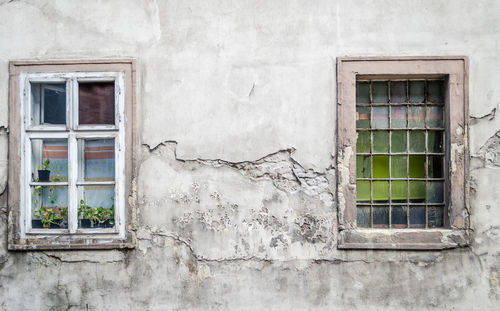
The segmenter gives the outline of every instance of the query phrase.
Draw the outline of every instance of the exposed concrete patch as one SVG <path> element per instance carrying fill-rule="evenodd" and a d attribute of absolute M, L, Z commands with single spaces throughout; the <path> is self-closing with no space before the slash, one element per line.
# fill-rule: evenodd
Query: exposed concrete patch
<path fill-rule="evenodd" d="M 500 130 L 487 140 L 485 144 L 481 147 L 479 151 L 474 157 L 476 160 L 474 164 L 475 168 L 480 165 L 477 160 L 480 160 L 483 167 L 500 167 Z"/>
<path fill-rule="evenodd" d="M 105 251 L 83 251 L 78 252 L 70 251 L 44 251 L 43 253 L 48 256 L 61 262 L 66 263 L 84 262 L 97 263 L 108 263 L 119 262 L 123 261 L 125 257 L 124 252 L 116 250 L 107 250 Z"/>

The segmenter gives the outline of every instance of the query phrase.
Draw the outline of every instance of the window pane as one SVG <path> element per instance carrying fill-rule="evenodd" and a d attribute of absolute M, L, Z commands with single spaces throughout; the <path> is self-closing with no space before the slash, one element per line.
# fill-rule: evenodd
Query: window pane
<path fill-rule="evenodd" d="M 79 147 L 80 152 L 79 156 L 80 162 L 80 178 L 83 176 L 84 181 L 113 181 L 115 178 L 115 141 L 112 139 L 95 139 L 79 140 L 80 148 Z M 83 160 L 81 153 L 83 149 Z"/>
<path fill-rule="evenodd" d="M 391 213 L 391 221 L 392 227 L 397 228 L 405 228 L 407 225 L 407 207 L 405 206 L 392 206 Z"/>
<path fill-rule="evenodd" d="M 370 167 L 370 156 L 357 156 L 356 159 L 357 159 L 356 168 L 357 174 L 357 178 L 369 178 L 371 174 L 369 173 L 371 172 Z"/>
<path fill-rule="evenodd" d="M 368 83 L 357 83 L 356 86 L 356 103 L 369 103 L 370 101 L 369 90 L 370 84 Z"/>
<path fill-rule="evenodd" d="M 373 102 L 376 103 L 387 103 L 388 101 L 388 86 L 387 82 L 373 82 L 372 86 L 373 90 L 372 92 L 373 94 Z"/>
<path fill-rule="evenodd" d="M 114 97 L 115 93 L 114 88 L 114 82 L 79 82 L 79 106 L 78 110 L 79 116 L 79 124 L 92 124 L 111 125 L 115 124 L 115 110 Z"/>
<path fill-rule="evenodd" d="M 414 207 L 410 207 L 410 227 L 415 228 L 424 228 L 425 226 L 425 207 L 419 206 L 412 206 Z"/>
<path fill-rule="evenodd" d="M 388 128 L 388 107 L 373 107 L 373 128 Z"/>
<path fill-rule="evenodd" d="M 359 128 L 370 128 L 370 108 L 368 107 L 356 107 L 356 112 L 357 110 L 356 117 L 356 127 Z"/>
<path fill-rule="evenodd" d="M 402 106 L 397 106 L 395 107 L 391 107 L 391 127 L 394 128 L 406 128 L 406 107 Z"/>
<path fill-rule="evenodd" d="M 374 206 L 373 209 L 373 226 L 379 228 L 384 227 L 388 227 L 389 225 L 389 207 L 387 206 Z"/>
<path fill-rule="evenodd" d="M 429 156 L 428 159 L 428 170 L 429 178 L 442 178 L 443 176 L 443 164 L 442 166 L 443 158 L 440 156 Z"/>
<path fill-rule="evenodd" d="M 68 145 L 66 139 L 31 139 L 31 153 L 32 175 L 32 180 L 42 182 L 58 182 L 67 181 L 68 171 Z"/>
<path fill-rule="evenodd" d="M 442 128 L 443 126 L 443 108 L 439 106 L 428 106 L 427 109 L 427 124 L 429 128 Z"/>
<path fill-rule="evenodd" d="M 425 176 L 425 156 L 423 155 L 410 155 L 409 162 L 409 172 L 410 178 L 424 178 Z"/>
<path fill-rule="evenodd" d="M 406 81 L 393 81 L 395 82 L 391 82 L 391 103 L 402 103 L 406 102 Z"/>
<path fill-rule="evenodd" d="M 410 102 L 415 103 L 421 103 L 425 101 L 425 92 L 424 94 L 425 82 L 423 81 L 410 81 Z"/>
<path fill-rule="evenodd" d="M 357 202 L 370 202 L 370 182 L 368 181 L 357 181 L 356 189 L 357 195 Z"/>
<path fill-rule="evenodd" d="M 434 131 L 428 131 L 428 152 L 440 153 L 443 152 L 442 137 L 442 132 Z"/>
<path fill-rule="evenodd" d="M 78 228 L 110 228 L 114 227 L 114 199 L 115 195 L 114 190 L 114 186 L 83 186 L 78 188 L 81 193 L 78 211 Z"/>
<path fill-rule="evenodd" d="M 401 203 L 407 201 L 407 182 L 405 181 L 392 181 L 391 184 L 391 202 Z"/>
<path fill-rule="evenodd" d="M 425 111 L 424 107 L 410 107 L 409 110 L 409 117 L 408 115 L 409 121 L 409 127 L 412 128 L 425 128 Z"/>
<path fill-rule="evenodd" d="M 433 203 L 442 203 L 444 199 L 444 186 L 443 182 L 429 182 L 427 188 L 427 194 L 428 202 Z"/>
<path fill-rule="evenodd" d="M 68 224 L 67 214 L 68 200 L 68 192 L 66 186 L 31 186 L 32 202 L 31 201 L 32 212 L 32 228 L 43 228 L 56 229 L 67 228 Z"/>
<path fill-rule="evenodd" d="M 389 176 L 389 156 L 384 155 L 381 155 L 377 156 L 373 156 L 373 177 L 376 178 L 388 178 Z"/>
<path fill-rule="evenodd" d="M 428 81 L 427 88 L 428 86 L 428 101 L 434 103 L 443 103 L 444 101 L 444 81 Z"/>
<path fill-rule="evenodd" d="M 407 168 L 407 156 L 405 155 L 403 156 L 391 156 L 391 177 L 396 178 L 406 178 L 408 173 Z"/>
<path fill-rule="evenodd" d="M 360 227 L 369 227 L 370 225 L 370 208 L 368 207 L 359 206 L 358 205 L 356 214 L 357 222 L 357 226 Z"/>
<path fill-rule="evenodd" d="M 425 152 L 425 132 L 423 131 L 410 131 L 410 152 L 416 153 Z"/>
<path fill-rule="evenodd" d="M 373 152 L 376 153 L 385 153 L 389 151 L 389 132 L 387 131 L 377 131 L 373 132 Z"/>
<path fill-rule="evenodd" d="M 31 112 L 32 110 L 31 121 L 31 125 L 60 124 L 66 124 L 66 86 L 64 82 L 62 83 L 31 83 Z"/>
<path fill-rule="evenodd" d="M 401 153 L 406 152 L 407 148 L 407 132 L 405 131 L 393 131 L 391 135 L 391 152 L 396 153 Z"/>
<path fill-rule="evenodd" d="M 369 153 L 370 151 L 370 133 L 368 132 L 358 132 L 358 135 L 356 147 L 356 152 L 359 153 Z"/>
<path fill-rule="evenodd" d="M 428 208 L 428 223 L 429 227 L 442 227 L 443 225 L 443 207 L 441 206 L 434 206 Z"/>
<path fill-rule="evenodd" d="M 425 185 L 425 181 L 410 181 L 409 187 L 410 193 L 410 202 L 415 203 L 423 203 L 425 199 L 426 188 Z"/>
<path fill-rule="evenodd" d="M 374 202 L 380 202 L 378 203 L 386 202 L 388 201 L 389 193 L 389 182 L 385 181 L 374 181 L 373 184 L 373 198 Z"/>

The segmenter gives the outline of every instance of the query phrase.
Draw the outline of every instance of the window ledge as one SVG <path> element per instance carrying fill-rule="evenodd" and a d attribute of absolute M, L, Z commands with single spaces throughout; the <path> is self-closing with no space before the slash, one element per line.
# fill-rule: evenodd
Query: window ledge
<path fill-rule="evenodd" d="M 470 236 L 468 230 L 440 229 L 352 229 L 339 231 L 338 249 L 371 249 L 404 250 L 439 250 L 463 247 L 469 245 Z"/>
<path fill-rule="evenodd" d="M 135 244 L 135 240 L 133 236 L 129 236 L 125 239 L 111 238 L 79 237 L 81 238 L 65 236 L 52 236 L 54 237 L 34 238 L 27 238 L 14 241 L 9 241 L 8 249 L 12 251 L 46 250 L 93 249 L 127 249 L 134 248 Z"/>

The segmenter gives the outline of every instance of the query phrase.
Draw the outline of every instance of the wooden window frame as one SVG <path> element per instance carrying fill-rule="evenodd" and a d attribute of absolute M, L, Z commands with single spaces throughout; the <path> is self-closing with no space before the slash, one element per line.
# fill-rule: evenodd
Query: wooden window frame
<path fill-rule="evenodd" d="M 463 56 L 446 56 L 444 57 L 342 57 L 337 59 L 337 165 L 338 172 L 337 193 L 339 230 L 338 249 L 387 249 L 436 250 L 466 246 L 470 240 L 469 179 L 468 124 L 468 58 Z M 445 77 L 445 134 L 446 139 L 444 143 L 447 180 L 445 187 L 446 212 L 444 212 L 444 228 L 428 229 L 387 229 L 357 228 L 356 221 L 356 82 L 359 78 L 407 79 Z"/>
<path fill-rule="evenodd" d="M 9 208 L 8 249 L 14 250 L 132 248 L 135 244 L 134 224 L 135 202 L 129 198 L 132 196 L 132 181 L 136 159 L 134 145 L 136 133 L 135 128 L 135 59 L 118 59 L 117 60 L 67 61 L 10 61 L 9 128 L 9 188 L 8 196 Z M 32 229 L 29 221 L 31 213 L 30 185 L 31 181 L 30 158 L 26 153 L 30 148 L 30 141 L 34 138 L 68 138 L 68 229 Z M 78 204 L 77 185 L 86 183 L 77 180 L 78 145 L 78 139 L 111 138 L 115 138 L 115 228 L 85 229 L 77 227 L 77 209 Z M 78 125 L 78 85 L 79 81 L 115 81 L 115 125 Z M 30 122 L 31 96 L 30 87 L 32 82 L 56 82 L 66 83 L 66 125 L 32 126 Z"/>

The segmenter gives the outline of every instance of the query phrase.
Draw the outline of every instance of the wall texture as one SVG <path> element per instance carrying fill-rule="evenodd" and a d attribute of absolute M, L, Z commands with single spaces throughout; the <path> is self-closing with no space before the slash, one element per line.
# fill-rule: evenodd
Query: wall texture
<path fill-rule="evenodd" d="M 500 302 L 500 119 L 496 114 L 500 101 L 500 1 L 444 1 L 428 0 L 404 1 L 284 1 L 217 1 L 70 1 L 0 0 L 0 310 L 217 310 L 221 309 L 324 310 L 340 309 L 385 310 L 496 310 Z M 470 60 L 470 109 L 471 197 L 473 236 L 471 247 L 445 251 L 343 251 L 336 248 L 337 228 L 335 188 L 336 56 L 362 56 L 433 55 L 467 55 Z M 137 204 L 137 248 L 125 251 L 8 252 L 6 248 L 8 105 L 8 60 L 87 59 L 131 57 L 137 59 L 137 101 L 139 109 L 140 154 L 134 194 Z"/>

